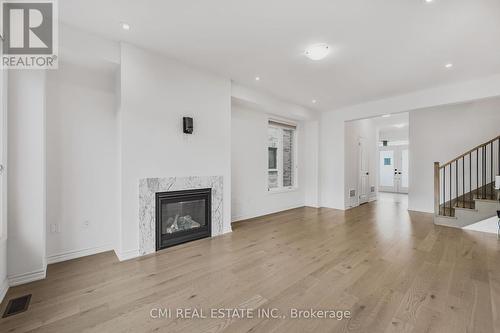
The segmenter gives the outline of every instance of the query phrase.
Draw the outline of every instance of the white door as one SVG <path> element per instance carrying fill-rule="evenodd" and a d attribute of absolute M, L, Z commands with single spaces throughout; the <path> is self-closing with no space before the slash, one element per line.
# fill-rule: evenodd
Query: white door
<path fill-rule="evenodd" d="M 370 187 L 369 162 L 369 158 L 367 146 L 365 138 L 359 138 L 359 144 L 358 142 L 359 152 L 359 186 L 358 190 L 359 194 L 359 204 L 365 203 L 369 201 Z"/>
<path fill-rule="evenodd" d="M 409 177 L 408 173 L 409 163 L 409 150 L 407 146 L 403 146 L 405 147 L 400 147 L 399 151 L 398 178 L 398 185 L 397 192 L 402 193 L 408 193 Z"/>
<path fill-rule="evenodd" d="M 379 190 L 383 192 L 395 192 L 395 168 L 396 170 L 395 161 L 395 152 L 393 148 L 385 147 L 381 147 L 379 151 Z"/>
<path fill-rule="evenodd" d="M 408 146 L 396 146 L 380 147 L 379 152 L 379 190 L 385 192 L 408 193 L 408 186 L 409 180 L 408 176 L 409 160 L 409 151 Z"/>

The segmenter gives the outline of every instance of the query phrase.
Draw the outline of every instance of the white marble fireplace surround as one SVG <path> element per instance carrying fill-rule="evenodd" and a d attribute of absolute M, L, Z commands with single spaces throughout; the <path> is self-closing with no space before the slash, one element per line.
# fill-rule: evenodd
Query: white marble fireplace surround
<path fill-rule="evenodd" d="M 212 236 L 222 235 L 223 231 L 223 176 L 194 176 L 192 177 L 145 178 L 139 180 L 139 255 L 144 255 L 155 252 L 155 245 L 156 239 L 155 235 L 156 193 L 161 192 L 208 188 L 212 188 L 212 198 L 211 202 L 212 206 Z"/>

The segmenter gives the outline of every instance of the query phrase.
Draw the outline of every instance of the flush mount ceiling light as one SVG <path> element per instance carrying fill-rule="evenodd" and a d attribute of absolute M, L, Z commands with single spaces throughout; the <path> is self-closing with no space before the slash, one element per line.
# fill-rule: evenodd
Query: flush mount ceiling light
<path fill-rule="evenodd" d="M 407 125 L 403 123 L 401 124 L 395 124 L 394 127 L 398 128 L 402 128 L 406 126 Z"/>
<path fill-rule="evenodd" d="M 309 46 L 305 51 L 305 55 L 310 59 L 315 61 L 320 60 L 324 58 L 328 55 L 330 51 L 330 47 L 326 44 L 322 43 L 318 44 L 317 44 Z"/>
<path fill-rule="evenodd" d="M 432 0 L 425 0 L 426 3 L 430 3 L 434 1 Z"/>
<path fill-rule="evenodd" d="M 260 77 L 258 76 L 256 77 L 255 78 L 256 81 L 260 81 Z"/>
<path fill-rule="evenodd" d="M 453 65 L 452 63 L 449 63 L 445 65 L 445 68 L 450 69 L 454 66 Z"/>
<path fill-rule="evenodd" d="M 315 100 L 314 98 L 312 101 L 313 104 L 316 104 L 317 102 L 316 98 Z"/>
<path fill-rule="evenodd" d="M 128 30 L 126 31 L 130 30 L 130 25 L 124 22 L 120 24 L 122 25 L 121 26 L 123 30 Z"/>
<path fill-rule="evenodd" d="M 382 118 L 386 118 L 391 117 L 391 114 L 386 114 L 382 115 Z"/>

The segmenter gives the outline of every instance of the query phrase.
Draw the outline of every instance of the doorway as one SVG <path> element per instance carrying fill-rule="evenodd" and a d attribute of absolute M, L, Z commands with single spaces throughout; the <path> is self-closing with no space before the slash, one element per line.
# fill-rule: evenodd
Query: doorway
<path fill-rule="evenodd" d="M 345 160 L 345 171 L 344 175 L 345 183 L 345 207 L 350 208 L 369 202 L 377 200 L 379 191 L 397 193 L 404 197 L 409 191 L 409 162 L 411 146 L 409 140 L 409 113 L 404 113 L 382 115 L 377 117 L 347 121 L 344 128 L 345 142 L 344 156 Z"/>
<path fill-rule="evenodd" d="M 379 190 L 383 192 L 402 193 L 408 193 L 409 177 L 409 150 L 408 145 L 402 145 L 398 146 L 384 146 L 379 148 Z"/>

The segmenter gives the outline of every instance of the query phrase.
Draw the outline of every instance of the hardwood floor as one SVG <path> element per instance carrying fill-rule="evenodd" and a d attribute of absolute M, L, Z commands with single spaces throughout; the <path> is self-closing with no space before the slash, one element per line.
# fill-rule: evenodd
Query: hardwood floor
<path fill-rule="evenodd" d="M 403 203 L 381 200 L 345 212 L 329 209 L 300 208 L 235 224 L 231 234 L 181 245 L 152 255 L 120 263 L 112 252 L 105 253 L 48 266 L 47 279 L 10 289 L 5 300 L 28 293 L 33 294 L 28 312 L 0 320 L 0 332 L 32 331 L 47 332 L 259 332 L 500 332 L 500 247 L 495 235 L 464 231 L 432 225 L 432 215 L 407 211 Z M 203 309 L 206 316 L 211 308 L 279 309 L 286 319 L 257 318 L 256 310 L 253 319 L 177 319 L 174 314 L 177 308 Z M 351 319 L 290 319 L 291 308 L 351 311 Z M 172 318 L 151 319 L 150 312 L 156 308 L 173 308 Z"/>

